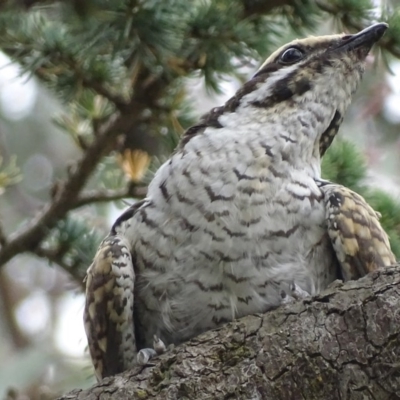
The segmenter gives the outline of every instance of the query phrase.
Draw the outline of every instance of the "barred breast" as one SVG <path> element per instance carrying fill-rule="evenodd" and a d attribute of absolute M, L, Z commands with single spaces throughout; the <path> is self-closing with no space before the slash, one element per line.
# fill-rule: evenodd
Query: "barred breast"
<path fill-rule="evenodd" d="M 128 229 L 141 235 L 126 234 L 137 239 L 131 245 L 137 272 L 135 304 L 138 347 L 150 346 L 153 333 L 168 343 L 179 343 L 199 332 L 205 331 L 222 323 L 248 314 L 266 311 L 280 304 L 280 291 L 295 280 L 301 288 L 313 295 L 323 289 L 336 278 L 336 262 L 325 227 L 325 212 L 322 194 L 313 179 L 314 170 L 310 166 L 292 164 L 281 145 L 283 138 L 269 139 L 268 144 L 260 136 L 237 135 L 218 129 L 218 138 L 210 132 L 192 140 L 182 151 L 175 154 L 159 171 L 149 188 L 148 201 L 136 214 Z"/>

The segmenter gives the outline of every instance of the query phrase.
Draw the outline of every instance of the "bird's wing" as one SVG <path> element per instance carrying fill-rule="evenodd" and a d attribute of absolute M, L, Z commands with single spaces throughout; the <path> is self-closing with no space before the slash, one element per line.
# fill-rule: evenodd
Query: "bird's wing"
<path fill-rule="evenodd" d="M 100 380 L 105 377 L 117 374 L 133 366 L 136 355 L 133 315 L 135 273 L 128 241 L 121 233 L 118 228 L 123 222 L 132 217 L 143 202 L 139 202 L 130 207 L 117 221 L 114 225 L 109 236 L 101 243 L 92 263 L 87 272 L 86 283 L 86 300 L 84 314 L 84 323 L 91 356 L 94 366 L 97 379 Z"/>
<path fill-rule="evenodd" d="M 327 229 L 340 266 L 344 281 L 356 279 L 368 273 L 381 267 L 388 266 L 395 263 L 395 257 L 391 250 L 388 237 L 379 222 L 379 214 L 372 209 L 367 203 L 363 197 L 343 186 L 324 181 L 320 181 L 319 185 L 324 195 L 326 210 Z"/>

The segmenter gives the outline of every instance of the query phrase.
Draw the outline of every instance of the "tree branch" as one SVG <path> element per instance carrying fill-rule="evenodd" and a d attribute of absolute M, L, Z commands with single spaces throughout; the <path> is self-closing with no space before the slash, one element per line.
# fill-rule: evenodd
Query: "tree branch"
<path fill-rule="evenodd" d="M 52 60 L 53 63 L 57 61 L 65 63 L 67 67 L 75 73 L 76 77 L 84 88 L 90 89 L 102 96 L 112 103 L 120 110 L 125 110 L 129 104 L 127 99 L 126 101 L 123 97 L 109 89 L 101 83 L 85 75 L 84 71 L 79 68 L 77 63 L 73 60 L 57 55 L 57 60 Z M 50 82 L 51 80 L 50 76 L 47 74 L 46 67 L 42 66 L 43 67 L 35 69 L 35 75 L 39 78 L 45 82 Z M 13 55 L 13 51 L 9 50 L 8 49 L 7 53 L 11 58 Z"/>
<path fill-rule="evenodd" d="M 124 129 L 124 124 L 127 118 L 133 118 L 130 116 L 124 117 L 118 114 L 114 114 L 106 123 L 102 125 L 94 141 L 88 148 L 70 173 L 68 178 L 57 192 L 52 202 L 44 207 L 44 209 L 32 220 L 8 238 L 6 243 L 2 247 L 0 251 L 0 267 L 7 262 L 13 257 L 19 253 L 27 251 L 33 251 L 57 221 L 65 217 L 89 177 L 98 163 L 105 154 L 110 151 L 117 136 Z"/>
<path fill-rule="evenodd" d="M 400 268 L 396 266 L 375 272 L 359 280 L 336 285 L 316 297 L 282 307 L 262 315 L 249 316 L 201 335 L 158 358 L 151 367 L 137 368 L 107 379 L 87 390 L 76 390 L 60 398 L 60 400 L 109 399 L 242 399 L 322 399 L 326 400 L 371 398 L 378 399 L 395 399 L 399 393 L 400 383 L 400 366 L 398 362 L 400 355 Z"/>
<path fill-rule="evenodd" d="M 69 274 L 79 286 L 82 290 L 83 294 L 85 291 L 86 285 L 84 281 L 84 277 L 81 271 L 73 265 L 70 265 L 63 260 L 63 253 L 59 251 L 42 247 L 35 248 L 33 253 L 38 257 L 47 259 L 51 263 L 56 264 Z"/>
<path fill-rule="evenodd" d="M 128 186 L 128 187 L 118 190 L 109 190 L 105 189 L 101 190 L 85 191 L 75 202 L 72 208 L 77 208 L 89 204 L 104 202 L 114 201 L 132 197 L 141 199 L 145 197 L 147 192 L 147 187 L 133 187 Z"/>
<path fill-rule="evenodd" d="M 7 241 L 6 236 L 3 229 L 1 222 L 1 219 L 0 222 L 0 245 L 3 246 L 5 245 Z"/>
<path fill-rule="evenodd" d="M 14 310 L 18 296 L 15 296 L 18 292 L 9 278 L 5 270 L 0 270 L 0 302 L 2 307 L 2 311 L 3 317 L 2 324 L 4 324 L 5 329 L 9 331 L 9 336 L 15 348 L 19 349 L 23 349 L 29 346 L 30 342 L 27 336 L 23 334 L 18 324 Z"/>

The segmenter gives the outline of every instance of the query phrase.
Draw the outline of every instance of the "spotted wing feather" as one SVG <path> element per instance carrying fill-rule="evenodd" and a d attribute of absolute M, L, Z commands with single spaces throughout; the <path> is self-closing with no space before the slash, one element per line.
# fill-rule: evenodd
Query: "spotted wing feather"
<path fill-rule="evenodd" d="M 121 372 L 133 366 L 136 354 L 133 317 L 134 289 L 134 282 L 135 278 L 131 255 L 125 238 L 117 235 L 110 235 L 101 244 L 92 264 L 87 271 L 86 290 L 86 301 L 84 315 L 84 323 L 89 345 L 90 352 L 98 380 Z"/>
<path fill-rule="evenodd" d="M 372 209 L 367 203 L 364 198 L 344 186 L 328 183 L 322 183 L 320 187 L 324 194 L 326 209 L 327 226 L 329 235 L 338 259 L 344 280 L 353 280 L 365 275 L 370 272 L 382 267 L 388 266 L 395 263 L 395 257 L 391 250 L 388 237 L 379 222 L 379 214 Z"/>

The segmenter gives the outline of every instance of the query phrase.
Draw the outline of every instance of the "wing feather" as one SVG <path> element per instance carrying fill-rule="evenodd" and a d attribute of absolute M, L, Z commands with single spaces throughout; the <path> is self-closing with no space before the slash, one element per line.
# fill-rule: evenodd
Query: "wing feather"
<path fill-rule="evenodd" d="M 346 280 L 356 279 L 366 274 L 379 268 L 391 265 L 396 262 L 395 257 L 391 250 L 388 236 L 382 227 L 379 221 L 379 214 L 370 207 L 362 196 L 343 186 L 326 182 L 322 182 L 320 187 L 324 194 L 326 209 L 326 215 L 328 232 L 341 267 L 342 277 Z"/>
<path fill-rule="evenodd" d="M 87 272 L 86 283 L 86 300 L 84 314 L 84 323 L 91 356 L 94 365 L 96 377 L 100 381 L 103 377 L 114 375 L 130 368 L 134 365 L 137 351 L 135 337 L 133 316 L 135 272 L 128 240 L 123 236 L 121 226 L 129 221 L 136 211 L 144 202 L 138 202 L 127 210 L 117 221 L 114 225 L 109 236 L 103 240 Z"/>

